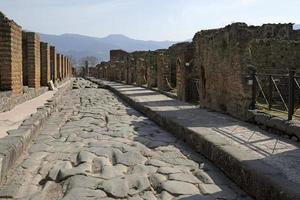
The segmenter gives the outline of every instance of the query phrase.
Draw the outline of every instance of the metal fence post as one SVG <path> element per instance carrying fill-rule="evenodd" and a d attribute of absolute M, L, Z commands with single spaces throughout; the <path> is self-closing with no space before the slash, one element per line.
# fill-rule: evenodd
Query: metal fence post
<path fill-rule="evenodd" d="M 273 93 L 272 95 L 273 90 L 273 86 L 272 88 L 273 83 L 272 79 L 272 75 L 269 75 L 268 78 L 269 83 L 268 84 L 268 102 L 269 104 L 268 109 L 271 110 L 272 108 L 272 101 Z"/>
<path fill-rule="evenodd" d="M 252 98 L 250 108 L 251 110 L 255 110 L 256 108 L 256 100 L 257 88 L 256 73 L 256 69 L 252 69 L 252 71 L 251 78 L 253 82 L 252 85 Z"/>
<path fill-rule="evenodd" d="M 294 80 L 295 72 L 294 70 L 290 70 L 289 73 L 289 91 L 288 95 L 289 93 L 288 106 L 288 120 L 292 120 L 293 114 L 294 114 L 295 98 L 295 85 Z"/>

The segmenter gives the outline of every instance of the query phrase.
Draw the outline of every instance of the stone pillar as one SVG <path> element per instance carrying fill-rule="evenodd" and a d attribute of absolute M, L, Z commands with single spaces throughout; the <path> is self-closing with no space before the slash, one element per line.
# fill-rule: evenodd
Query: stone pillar
<path fill-rule="evenodd" d="M 65 77 L 65 56 L 63 55 L 61 55 L 61 76 L 63 80 Z"/>
<path fill-rule="evenodd" d="M 67 76 L 67 58 L 68 57 L 64 56 L 64 78 L 68 77 Z"/>
<path fill-rule="evenodd" d="M 151 88 L 156 87 L 157 83 L 156 85 L 157 80 L 156 67 L 157 66 L 151 65 L 151 62 L 147 68 L 147 78 L 148 82 L 147 87 L 151 89 Z"/>
<path fill-rule="evenodd" d="M 167 56 L 162 54 L 159 54 L 157 58 L 157 82 L 158 90 L 161 91 L 166 91 L 170 90 L 170 89 L 168 85 L 167 79 L 170 80 L 170 70 L 168 65 Z"/>
<path fill-rule="evenodd" d="M 56 65 L 57 72 L 57 76 L 58 80 L 61 80 L 62 79 L 61 74 L 61 54 L 56 54 L 57 66 Z"/>
<path fill-rule="evenodd" d="M 22 72 L 22 32 L 21 27 L 11 20 L 7 19 L 0 11 L 0 90 L 11 90 L 15 94 L 20 94 L 23 92 L 22 85 L 23 87 Z"/>
<path fill-rule="evenodd" d="M 41 42 L 40 45 L 40 51 L 41 57 L 40 61 L 41 65 L 41 85 L 44 86 L 48 86 L 48 82 L 51 80 L 50 63 L 50 48 L 48 44 L 43 42 Z"/>
<path fill-rule="evenodd" d="M 51 80 L 55 83 L 57 79 L 57 72 L 56 65 L 57 67 L 56 58 L 56 53 L 55 48 L 54 46 L 50 46 L 50 62 Z"/>
<path fill-rule="evenodd" d="M 89 72 L 88 61 L 86 61 L 85 64 L 85 69 L 84 76 L 85 78 L 89 77 Z"/>
<path fill-rule="evenodd" d="M 144 59 L 140 58 L 138 59 L 137 60 L 136 76 L 136 84 L 137 86 L 141 86 L 145 84 L 146 84 L 146 80 L 144 79 L 146 79 L 145 75 L 146 77 L 145 68 L 145 64 L 144 66 L 145 62 Z"/>
<path fill-rule="evenodd" d="M 24 85 L 28 85 L 30 87 L 36 88 L 36 89 L 40 88 L 41 77 L 40 54 L 40 39 L 39 35 L 33 32 L 23 32 L 22 36 L 23 38 L 23 81 Z"/>

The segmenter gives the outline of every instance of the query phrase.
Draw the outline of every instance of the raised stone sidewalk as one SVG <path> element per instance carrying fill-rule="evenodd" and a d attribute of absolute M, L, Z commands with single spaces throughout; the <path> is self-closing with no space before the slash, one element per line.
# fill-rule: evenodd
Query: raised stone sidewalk
<path fill-rule="evenodd" d="M 9 130 L 8 135 L 0 139 L 0 185 L 6 178 L 6 176 L 13 167 L 18 163 L 20 159 L 25 153 L 33 139 L 38 135 L 40 129 L 44 123 L 57 108 L 61 101 L 63 94 L 72 86 L 72 82 L 68 81 L 60 87 L 58 91 L 52 94 L 52 98 L 48 99 L 46 103 L 42 106 L 37 108 L 36 112 L 32 114 L 22 122 L 20 124 L 17 129 Z M 26 113 L 22 113 L 23 109 L 19 110 L 19 115 L 26 117 Z M 18 109 L 17 111 L 12 114 L 14 115 L 18 115 Z M 23 108 L 27 106 L 36 106 L 34 105 L 29 105 L 25 104 Z M 26 110 L 31 112 L 30 107 Z M 4 117 L 8 117 L 4 115 L 0 115 L 0 116 Z M 1 128 L 7 129 L 7 127 L 3 127 Z"/>
<path fill-rule="evenodd" d="M 173 99 L 154 91 L 143 88 L 130 85 L 124 85 L 119 83 L 109 82 L 93 79 L 92 81 L 101 85 L 112 91 L 132 106 L 183 140 L 200 153 L 210 160 L 224 172 L 242 188 L 257 199 L 282 200 L 291 200 L 300 199 L 300 155 L 299 144 L 290 140 L 282 138 L 274 134 L 266 132 L 254 125 L 237 120 L 229 116 L 209 111 L 190 104 Z"/>

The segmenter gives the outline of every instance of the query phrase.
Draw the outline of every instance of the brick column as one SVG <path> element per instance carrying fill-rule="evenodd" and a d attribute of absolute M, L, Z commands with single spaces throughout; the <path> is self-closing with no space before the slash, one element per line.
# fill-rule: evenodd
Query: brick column
<path fill-rule="evenodd" d="M 23 83 L 22 76 L 22 32 L 21 27 L 17 25 L 14 21 L 7 19 L 0 11 L 0 90 L 11 90 L 14 94 L 18 94 L 22 93 L 22 87 Z"/>
<path fill-rule="evenodd" d="M 48 82 L 51 80 L 50 65 L 50 48 L 48 44 L 43 42 L 41 42 L 40 45 L 40 51 L 41 57 L 40 61 L 41 65 L 41 85 L 44 86 L 48 86 Z"/>
<path fill-rule="evenodd" d="M 50 65 L 51 69 L 50 67 L 51 71 L 51 80 L 55 83 L 57 79 L 57 72 L 56 65 L 57 67 L 56 58 L 56 51 L 54 46 L 50 46 Z"/>
<path fill-rule="evenodd" d="M 40 88 L 41 77 L 40 76 L 41 71 L 40 60 L 40 39 L 39 35 L 33 32 L 23 32 L 22 36 L 23 38 L 23 79 L 24 85 L 28 85 L 29 87 L 33 87 L 37 89 Z"/>
<path fill-rule="evenodd" d="M 57 66 L 56 65 L 57 72 L 57 76 L 58 80 L 61 80 L 62 76 L 61 78 L 61 54 L 56 54 Z"/>
<path fill-rule="evenodd" d="M 168 87 L 167 79 L 170 80 L 170 70 L 168 65 L 167 56 L 162 54 L 161 54 L 157 56 L 157 85 L 159 90 L 162 91 L 166 91 L 170 90 L 169 85 Z"/>
<path fill-rule="evenodd" d="M 68 77 L 66 76 L 67 74 L 67 58 L 68 57 L 64 56 L 64 78 Z"/>
<path fill-rule="evenodd" d="M 136 82 L 137 86 L 141 86 L 145 84 L 146 84 L 145 75 L 146 75 L 145 70 L 145 64 L 144 66 L 145 62 L 144 59 L 140 58 L 138 59 L 137 60 L 136 76 Z"/>

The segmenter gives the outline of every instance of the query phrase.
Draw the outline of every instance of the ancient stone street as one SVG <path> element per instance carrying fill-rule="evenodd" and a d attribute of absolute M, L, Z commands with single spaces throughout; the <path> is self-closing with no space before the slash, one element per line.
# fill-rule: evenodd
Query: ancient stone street
<path fill-rule="evenodd" d="M 152 121 L 124 103 L 108 90 L 102 89 L 88 81 L 81 80 L 74 84 L 73 89 L 66 92 L 57 112 L 54 112 L 42 127 L 39 134 L 30 146 L 27 154 L 23 156 L 16 168 L 11 170 L 1 189 L 0 194 L 0 199 L 27 199 L 38 200 L 43 199 L 47 200 L 62 199 L 66 200 L 77 199 L 83 200 L 88 199 L 203 199 L 207 200 L 220 199 L 232 200 L 251 199 L 223 174 L 207 160 L 199 154 L 190 149 L 185 143 L 159 127 Z"/>

